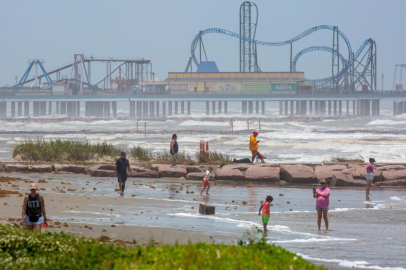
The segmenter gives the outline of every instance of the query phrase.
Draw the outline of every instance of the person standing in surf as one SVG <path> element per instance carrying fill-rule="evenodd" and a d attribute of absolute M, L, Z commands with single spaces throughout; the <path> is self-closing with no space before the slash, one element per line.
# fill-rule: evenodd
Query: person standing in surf
<path fill-rule="evenodd" d="M 47 220 L 46 216 L 45 205 L 43 196 L 37 193 L 38 188 L 36 183 L 30 183 L 30 190 L 31 194 L 25 196 L 22 209 L 22 217 L 20 223 L 21 226 L 26 225 L 27 230 L 34 231 L 41 231 L 41 225 L 43 224 L 47 225 Z"/>
<path fill-rule="evenodd" d="M 262 153 L 258 152 L 258 143 L 261 141 L 257 140 L 256 141 L 256 137 L 260 134 L 256 131 L 254 131 L 250 137 L 250 139 L 249 148 L 252 153 L 252 163 L 254 163 L 254 158 L 258 156 L 261 160 L 262 163 L 266 163 L 264 161 L 264 157 Z"/>
<path fill-rule="evenodd" d="M 327 231 L 329 227 L 328 216 L 327 218 L 327 213 L 329 209 L 329 203 L 330 189 L 326 186 L 327 184 L 324 178 L 320 182 L 321 188 L 317 189 L 313 188 L 313 195 L 315 199 L 316 197 L 316 207 L 318 218 L 317 217 L 318 230 L 321 230 L 321 218 L 323 217 L 325 224 L 326 229 Z"/>
<path fill-rule="evenodd" d="M 273 200 L 273 197 L 271 196 L 267 196 L 265 202 L 262 202 L 260 209 L 259 207 L 259 211 L 258 215 L 261 216 L 261 209 L 262 211 L 262 221 L 265 234 L 268 230 L 267 229 L 267 225 L 269 221 L 270 215 L 270 205 Z"/>
<path fill-rule="evenodd" d="M 369 158 L 369 162 L 366 166 L 366 178 L 367 182 L 366 187 L 366 200 L 368 201 L 370 196 L 371 196 L 370 192 L 370 188 L 373 182 L 374 176 L 374 167 L 375 159 L 373 158 Z"/>
<path fill-rule="evenodd" d="M 129 163 L 128 159 L 126 159 L 126 154 L 125 152 L 121 152 L 121 157 L 117 159 L 115 166 L 115 170 L 114 173 L 117 178 L 118 176 L 118 179 L 120 195 L 122 197 L 124 196 L 125 184 L 126 181 L 129 174 L 131 177 L 131 167 Z M 127 173 L 128 170 L 128 175 Z"/>
<path fill-rule="evenodd" d="M 172 139 L 170 145 L 170 153 L 172 156 L 172 163 L 171 167 L 174 168 L 176 168 L 176 161 L 178 157 L 178 150 L 177 135 L 175 134 L 173 134 Z"/>
<path fill-rule="evenodd" d="M 205 190 L 207 187 L 206 195 L 211 195 L 208 193 L 210 188 L 210 184 L 209 179 L 210 181 L 210 175 L 212 171 L 212 167 L 209 167 L 207 170 L 203 179 L 203 185 L 204 187 L 200 193 L 201 196 L 202 194 Z"/>

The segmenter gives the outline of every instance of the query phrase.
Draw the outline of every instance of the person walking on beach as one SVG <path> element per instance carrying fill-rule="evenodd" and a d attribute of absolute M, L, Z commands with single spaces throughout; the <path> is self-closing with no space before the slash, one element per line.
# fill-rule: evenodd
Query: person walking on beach
<path fill-rule="evenodd" d="M 330 189 L 326 187 L 327 184 L 324 178 L 320 182 L 321 188 L 317 189 L 313 188 L 313 195 L 315 199 L 316 197 L 316 207 L 318 218 L 317 217 L 318 230 L 321 230 L 321 218 L 323 217 L 325 224 L 326 229 L 327 231 L 329 227 L 328 216 L 327 218 L 327 213 L 329 209 L 329 203 Z"/>
<path fill-rule="evenodd" d="M 261 213 L 261 209 L 262 211 L 262 220 L 264 231 L 265 232 L 267 232 L 267 225 L 269 221 L 270 215 L 270 205 L 273 200 L 273 197 L 271 196 L 267 196 L 266 199 L 266 201 L 262 203 L 260 209 L 259 207 L 259 212 L 258 214 L 260 217 Z"/>
<path fill-rule="evenodd" d="M 212 167 L 209 167 L 207 170 L 203 179 L 203 185 L 204 187 L 200 193 L 201 196 L 202 194 L 205 190 L 207 187 L 206 195 L 211 195 L 208 193 L 210 188 L 210 184 L 209 179 L 210 181 L 210 175 L 212 171 Z"/>
<path fill-rule="evenodd" d="M 175 134 L 173 134 L 172 139 L 170 145 L 170 153 L 172 156 L 172 163 L 171 167 L 174 168 L 176 168 L 176 161 L 178 157 L 178 150 L 177 135 Z"/>
<path fill-rule="evenodd" d="M 254 163 L 254 160 L 256 156 L 260 157 L 262 163 L 266 163 L 264 161 L 264 157 L 262 153 L 258 152 L 258 146 L 259 140 L 256 140 L 256 137 L 260 134 L 256 131 L 254 131 L 250 137 L 250 139 L 249 148 L 252 153 L 252 163 Z"/>
<path fill-rule="evenodd" d="M 366 166 L 366 178 L 367 182 L 366 187 L 366 200 L 368 201 L 370 196 L 371 196 L 370 192 L 370 188 L 373 182 L 374 176 L 374 167 L 375 159 L 373 158 L 369 158 L 369 162 Z"/>
<path fill-rule="evenodd" d="M 21 227 L 25 224 L 27 229 L 31 231 L 41 231 L 41 225 L 46 224 L 47 226 L 47 221 L 45 207 L 44 200 L 43 196 L 37 193 L 38 188 L 36 183 L 30 183 L 30 190 L 31 194 L 25 196 L 22 209 L 22 217 L 20 223 Z"/>
<path fill-rule="evenodd" d="M 125 152 L 121 152 L 121 157 L 117 159 L 115 166 L 115 170 L 114 173 L 117 178 L 118 176 L 118 179 L 120 195 L 122 197 L 124 196 L 125 184 L 126 181 L 129 174 L 131 177 L 131 167 L 127 158 L 126 160 L 126 154 Z M 127 173 L 128 170 L 128 175 Z"/>

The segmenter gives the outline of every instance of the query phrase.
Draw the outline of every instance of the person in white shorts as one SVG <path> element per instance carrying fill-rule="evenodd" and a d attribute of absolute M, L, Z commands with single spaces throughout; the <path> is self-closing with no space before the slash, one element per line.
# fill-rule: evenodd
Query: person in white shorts
<path fill-rule="evenodd" d="M 373 158 L 369 158 L 369 162 L 366 166 L 366 178 L 367 182 L 366 189 L 366 199 L 368 202 L 370 195 L 371 197 L 370 191 L 369 193 L 374 177 L 374 167 L 375 159 Z"/>

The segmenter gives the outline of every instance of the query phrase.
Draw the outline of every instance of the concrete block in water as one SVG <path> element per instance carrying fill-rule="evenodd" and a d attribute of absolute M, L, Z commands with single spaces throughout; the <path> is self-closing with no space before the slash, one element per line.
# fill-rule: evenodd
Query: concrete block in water
<path fill-rule="evenodd" d="M 203 204 L 200 204 L 199 209 L 199 213 L 205 215 L 214 215 L 215 213 L 215 208 L 216 207 Z"/>

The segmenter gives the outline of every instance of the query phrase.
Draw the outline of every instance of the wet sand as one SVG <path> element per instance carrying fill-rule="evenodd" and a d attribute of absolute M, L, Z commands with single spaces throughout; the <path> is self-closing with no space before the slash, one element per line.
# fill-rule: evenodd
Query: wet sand
<path fill-rule="evenodd" d="M 130 244 L 134 238 L 140 244 L 152 242 L 169 244 L 206 241 L 204 242 L 229 243 L 240 239 L 245 232 L 252 231 L 253 226 L 262 228 L 261 219 L 258 215 L 259 204 L 268 194 L 274 197 L 267 239 L 270 243 L 281 246 L 319 265 L 323 264 L 332 269 L 352 268 L 389 269 L 402 269 L 406 263 L 404 256 L 404 248 L 406 244 L 405 221 L 406 199 L 404 187 L 375 187 L 371 189 L 372 196 L 370 202 L 365 202 L 365 189 L 356 187 L 339 188 L 332 186 L 331 191 L 329 218 L 330 224 L 330 231 L 317 231 L 315 204 L 312 194 L 312 185 L 271 185 L 264 183 L 221 181 L 216 184 L 212 181 L 211 196 L 200 196 L 201 181 L 191 181 L 176 179 L 147 179 L 137 178 L 128 180 L 125 198 L 120 198 L 117 191 L 117 179 L 104 177 L 94 178 L 84 175 L 33 174 L 3 173 L 2 176 L 13 176 L 25 178 L 27 182 L 21 181 L 0 182 L 0 188 L 23 193 L 28 192 L 29 181 L 39 182 L 43 178 L 49 183 L 38 183 L 46 200 L 48 216 L 52 221 L 50 231 L 64 230 L 97 238 L 107 235 L 112 241 L 121 240 Z M 0 198 L 0 205 L 5 205 L 0 214 L 0 222 L 7 223 L 9 218 L 20 218 L 23 198 L 18 195 L 11 195 L 5 198 Z M 200 203 L 207 203 L 216 207 L 216 214 L 211 216 L 199 215 L 198 208 Z M 256 237 L 262 236 L 254 233 Z"/>
<path fill-rule="evenodd" d="M 23 195 L 28 193 L 29 182 L 33 181 L 38 183 L 40 189 L 38 192 L 44 195 L 47 215 L 50 221 L 48 230 L 43 227 L 43 231 L 55 232 L 66 231 L 74 234 L 98 238 L 105 235 L 112 241 L 123 241 L 131 245 L 134 240 L 139 244 L 167 244 L 172 245 L 177 243 L 182 244 L 201 242 L 211 243 L 216 242 L 229 243 L 233 241 L 232 237 L 203 233 L 198 230 L 187 229 L 166 228 L 165 224 L 159 225 L 159 213 L 153 214 L 148 209 L 144 214 L 157 221 L 154 226 L 127 226 L 122 224 L 115 214 L 120 208 L 129 207 L 135 210 L 145 207 L 159 209 L 161 202 L 138 199 L 135 204 L 130 193 L 124 198 L 119 197 L 115 185 L 111 185 L 111 191 L 117 196 L 94 196 L 90 194 L 74 194 L 79 191 L 91 193 L 97 191 L 97 187 L 87 187 L 88 183 L 84 182 L 84 187 L 73 184 L 67 179 L 78 177 L 70 175 L 60 175 L 56 176 L 41 174 L 2 174 L 0 185 L 0 189 L 16 191 Z M 6 197 L 0 197 L 0 203 L 2 210 L 0 214 L 0 223 L 7 224 L 19 224 L 24 197 L 18 194 L 11 194 Z M 92 181 L 96 186 L 104 180 L 87 177 L 88 182 Z M 108 220 L 108 225 L 95 224 L 93 220 Z M 12 177 L 10 176 L 21 178 L 11 180 L 9 184 L 4 177 Z M 81 220 L 82 217 L 92 220 L 88 222 Z M 136 215 L 143 215 L 143 210 Z M 43 179 L 48 183 L 43 183 Z M 135 214 L 132 219 L 136 219 Z"/>

